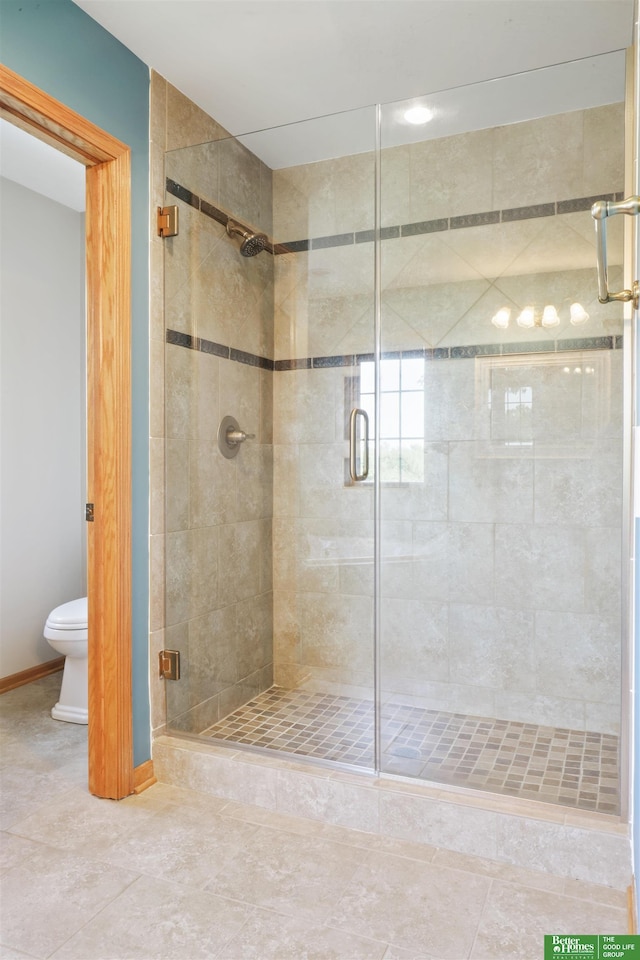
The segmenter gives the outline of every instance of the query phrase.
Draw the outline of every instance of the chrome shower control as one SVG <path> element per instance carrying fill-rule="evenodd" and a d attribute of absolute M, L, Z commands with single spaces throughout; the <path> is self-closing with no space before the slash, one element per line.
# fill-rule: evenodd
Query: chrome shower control
<path fill-rule="evenodd" d="M 222 420 L 219 427 L 217 437 L 219 450 L 225 458 L 229 459 L 236 456 L 242 443 L 249 439 L 255 439 L 255 434 L 250 434 L 240 429 L 238 422 L 232 416 L 225 416 Z"/>

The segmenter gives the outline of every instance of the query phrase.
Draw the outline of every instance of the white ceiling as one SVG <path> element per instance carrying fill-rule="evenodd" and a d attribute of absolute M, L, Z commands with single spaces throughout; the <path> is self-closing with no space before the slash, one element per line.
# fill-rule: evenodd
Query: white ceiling
<path fill-rule="evenodd" d="M 83 165 L 10 123 L 0 119 L 0 176 L 12 181 L 79 212 L 85 210 L 85 169 Z"/>
<path fill-rule="evenodd" d="M 418 98 L 440 91 L 624 49 L 632 42 L 633 0 L 73 0 L 142 59 L 236 135 L 379 103 Z M 480 94 L 461 91 L 447 100 L 456 102 L 457 128 L 447 119 L 446 132 L 540 115 L 538 87 L 553 91 L 558 112 L 622 98 L 621 60 L 614 58 L 592 69 L 585 67 L 544 76 L 544 71 L 515 86 L 505 85 L 498 91 L 505 119 L 484 118 L 478 100 L 495 105 L 497 90 L 485 86 Z M 291 145 L 276 146 L 272 136 L 270 146 L 255 150 L 273 167 L 316 158 L 313 149 L 293 155 Z M 370 124 L 355 116 L 337 121 L 335 138 L 361 122 L 370 143 Z M 310 126 L 291 134 L 297 141 L 313 139 Z M 325 122 L 321 139 L 332 136 Z M 432 136 L 444 135 L 434 126 Z M 339 152 L 356 152 L 351 146 Z"/>
<path fill-rule="evenodd" d="M 246 138 L 247 145 L 274 168 L 373 148 L 372 111 L 358 108 L 400 100 L 428 102 L 436 116 L 427 127 L 412 128 L 402 121 L 402 110 L 393 104 L 383 110 L 382 138 L 385 145 L 481 128 L 621 100 L 624 92 L 624 55 L 619 52 L 631 44 L 634 0 L 74 0 L 82 9 L 235 135 L 285 124 L 295 126 Z M 69 159 L 53 150 L 46 164 L 40 151 L 46 147 L 14 128 L 1 134 L 2 174 L 78 210 L 84 190 L 84 170 L 77 164 L 66 179 L 53 172 Z M 317 123 L 297 123 L 311 117 L 326 117 Z M 28 159 L 29 140 L 38 152 Z"/>

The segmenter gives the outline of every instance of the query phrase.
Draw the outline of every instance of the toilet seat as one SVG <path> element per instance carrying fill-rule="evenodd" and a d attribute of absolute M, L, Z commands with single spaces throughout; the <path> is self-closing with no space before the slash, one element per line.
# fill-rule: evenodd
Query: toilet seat
<path fill-rule="evenodd" d="M 86 597 L 67 602 L 55 608 L 49 615 L 45 625 L 58 630 L 67 630 L 86 629 L 88 624 L 88 598 Z"/>
<path fill-rule="evenodd" d="M 51 611 L 45 623 L 44 638 L 58 640 L 66 639 L 79 641 L 88 639 L 88 607 L 87 598 L 83 597 L 63 604 Z"/>

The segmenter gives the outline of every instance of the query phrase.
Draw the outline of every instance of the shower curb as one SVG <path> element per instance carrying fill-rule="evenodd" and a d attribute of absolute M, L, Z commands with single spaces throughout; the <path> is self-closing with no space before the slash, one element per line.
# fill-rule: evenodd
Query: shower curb
<path fill-rule="evenodd" d="M 361 773 L 352 773 L 196 741 L 162 735 L 153 741 L 154 771 L 158 781 L 244 804 L 251 804 L 278 813 L 360 831 L 395 840 L 404 840 L 491 860 L 508 865 L 542 871 L 560 877 L 626 890 L 632 874 L 629 826 L 614 817 L 546 804 L 416 783 Z"/>

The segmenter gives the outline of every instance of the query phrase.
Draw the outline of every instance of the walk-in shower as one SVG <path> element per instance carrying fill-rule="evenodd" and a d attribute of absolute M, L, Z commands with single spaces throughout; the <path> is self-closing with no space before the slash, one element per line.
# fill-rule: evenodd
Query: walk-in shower
<path fill-rule="evenodd" d="M 180 234 L 165 241 L 166 647 L 181 654 L 181 680 L 166 680 L 168 732 L 368 771 L 615 814 L 620 812 L 619 747 L 621 709 L 623 481 L 623 324 L 621 304 L 599 304 L 591 203 L 621 198 L 624 190 L 624 56 L 614 55 L 595 72 L 587 61 L 424 97 L 433 119 L 421 128 L 403 119 L 413 100 L 173 150 L 165 155 L 166 203 L 180 205 Z M 610 223 L 609 276 L 621 286 L 621 224 Z M 230 422 L 233 454 L 221 453 L 219 428 Z M 590 79 L 611 67 L 614 79 L 592 91 Z"/>

